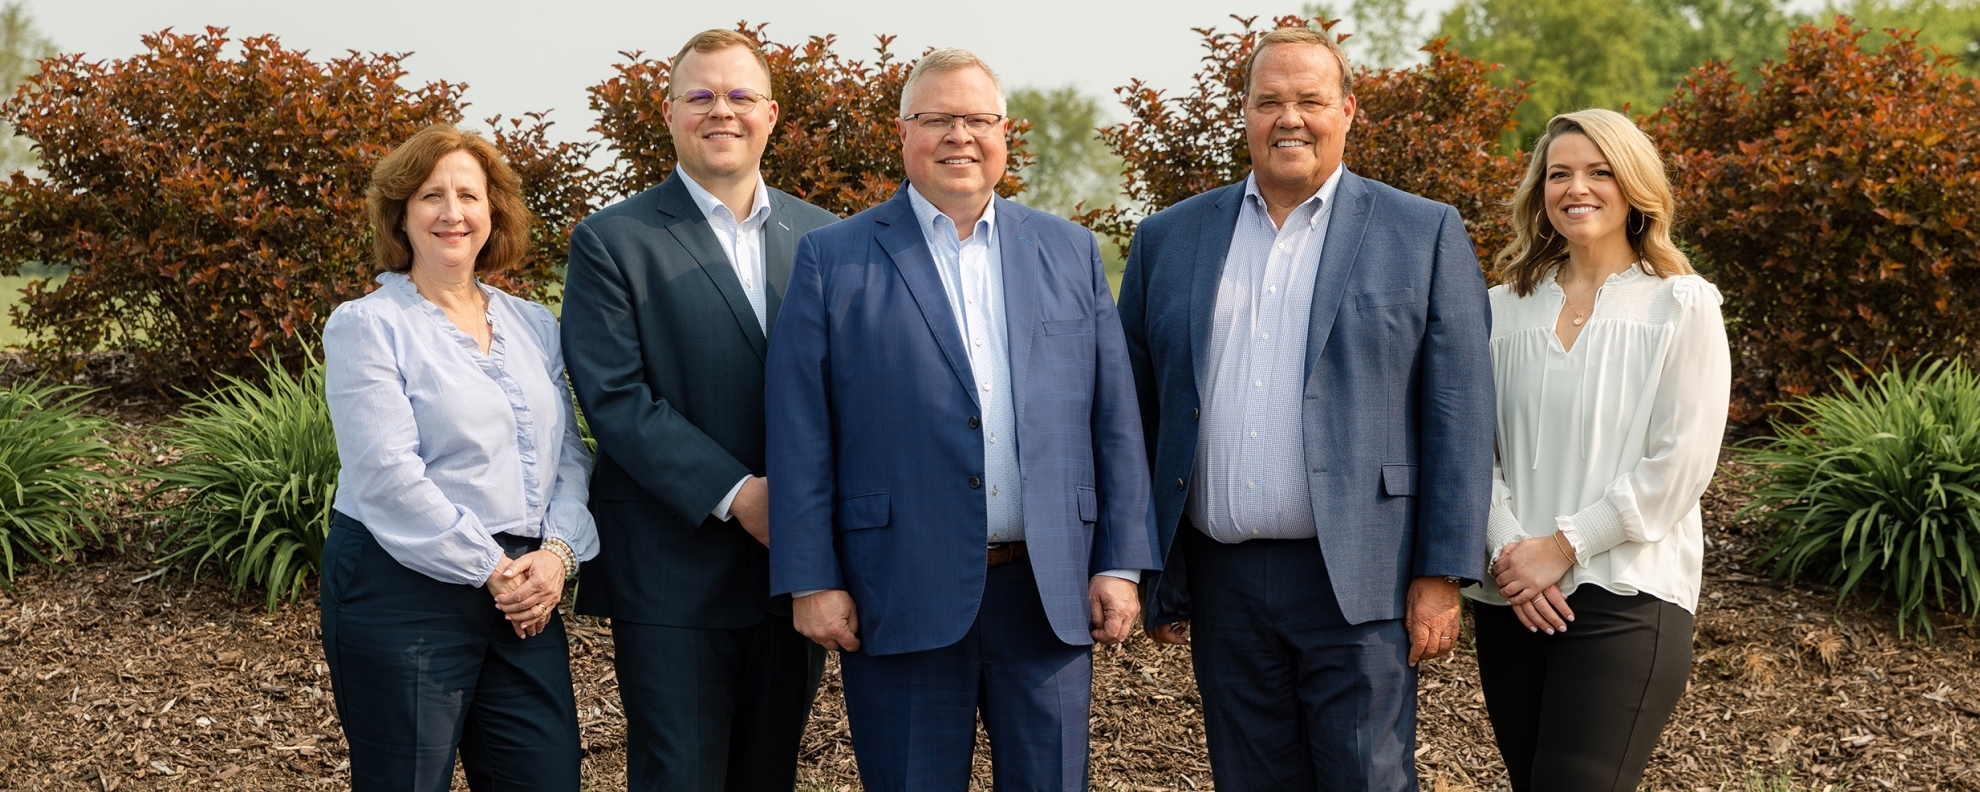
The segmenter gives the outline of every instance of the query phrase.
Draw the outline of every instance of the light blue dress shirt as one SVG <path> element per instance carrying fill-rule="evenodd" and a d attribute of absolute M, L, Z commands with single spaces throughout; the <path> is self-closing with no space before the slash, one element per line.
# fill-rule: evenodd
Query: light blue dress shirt
<path fill-rule="evenodd" d="M 1306 346 L 1316 277 L 1342 168 L 1289 214 L 1282 228 L 1274 225 L 1253 175 L 1247 178 L 1238 217 L 1218 287 L 1208 350 L 1208 375 L 1192 486 L 1185 507 L 1191 522 L 1203 533 L 1225 544 L 1255 539 L 1303 539 L 1317 536 L 1306 471 L 1302 418 Z"/>
<path fill-rule="evenodd" d="M 597 555 L 596 525 L 587 507 L 590 458 L 578 431 L 560 349 L 556 320 L 544 307 L 482 284 L 493 339 L 486 354 L 402 273 L 384 273 L 375 292 L 337 307 L 325 327 L 326 394 L 342 466 L 333 508 L 365 524 L 382 547 L 400 564 L 444 582 L 481 586 L 503 554 L 492 534 L 563 539 L 582 561 Z"/>

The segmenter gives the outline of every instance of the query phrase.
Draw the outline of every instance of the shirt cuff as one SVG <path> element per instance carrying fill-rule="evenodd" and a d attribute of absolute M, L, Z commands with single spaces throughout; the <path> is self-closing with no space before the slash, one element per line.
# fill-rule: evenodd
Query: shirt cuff
<path fill-rule="evenodd" d="M 1107 576 L 1122 579 L 1138 585 L 1141 577 L 1141 570 L 1125 569 L 1114 569 L 1100 572 L 1095 576 Z"/>
<path fill-rule="evenodd" d="M 807 590 L 795 591 L 791 593 L 792 598 L 796 599 L 830 590 L 831 589 L 811 589 Z"/>
<path fill-rule="evenodd" d="M 1492 508 L 1488 514 L 1487 537 L 1487 545 L 1490 556 L 1489 560 L 1495 562 L 1505 547 L 1510 544 L 1526 538 L 1526 534 L 1509 506 L 1502 504 Z"/>
<path fill-rule="evenodd" d="M 738 481 L 709 514 L 719 521 L 726 521 L 730 519 L 730 509 L 734 500 L 741 488 L 752 476 L 746 475 Z"/>
<path fill-rule="evenodd" d="M 576 560 L 581 562 L 590 560 L 597 555 L 598 545 L 595 518 L 585 503 L 572 499 L 552 498 L 544 515 L 542 537 L 546 541 L 553 538 L 562 540 L 571 549 Z"/>
<path fill-rule="evenodd" d="M 1561 531 L 1575 551 L 1577 563 L 1586 564 L 1593 556 L 1607 551 L 1627 540 L 1622 513 L 1606 498 L 1602 498 L 1573 515 L 1557 517 L 1557 529 Z"/>

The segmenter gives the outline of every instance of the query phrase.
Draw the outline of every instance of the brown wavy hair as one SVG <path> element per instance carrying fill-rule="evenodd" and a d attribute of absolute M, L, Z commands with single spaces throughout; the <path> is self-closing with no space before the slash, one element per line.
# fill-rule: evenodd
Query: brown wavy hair
<path fill-rule="evenodd" d="M 474 271 L 479 275 L 507 270 L 521 261 L 529 249 L 529 230 L 533 219 L 523 200 L 519 178 L 489 141 L 474 132 L 464 132 L 445 122 L 421 129 L 376 164 L 365 192 L 367 211 L 373 233 L 374 258 L 385 271 L 404 273 L 412 268 L 412 250 L 404 225 L 408 200 L 429 177 L 440 160 L 457 151 L 467 152 L 479 162 L 486 177 L 491 218 L 490 236 L 477 255 Z"/>
<path fill-rule="evenodd" d="M 1565 239 L 1554 231 L 1545 215 L 1543 178 L 1548 167 L 1548 146 L 1563 135 L 1576 134 L 1589 138 L 1602 153 L 1614 174 L 1623 198 L 1631 207 L 1624 230 L 1644 272 L 1662 277 L 1694 273 L 1687 256 L 1676 247 L 1670 236 L 1675 217 L 1675 200 L 1663 162 L 1653 141 L 1623 114 L 1598 108 L 1555 116 L 1535 145 L 1526 171 L 1511 202 L 1510 222 L 1516 237 L 1494 257 L 1501 282 L 1509 284 L 1513 293 L 1522 297 L 1532 294 L 1546 275 L 1569 258 Z"/>

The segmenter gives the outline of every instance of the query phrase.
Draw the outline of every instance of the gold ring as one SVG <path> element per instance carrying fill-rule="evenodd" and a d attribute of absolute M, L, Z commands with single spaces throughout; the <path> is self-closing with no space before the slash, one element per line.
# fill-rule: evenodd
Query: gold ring
<path fill-rule="evenodd" d="M 541 614 L 545 612 L 546 605 L 539 603 L 534 609 L 536 613 Z"/>

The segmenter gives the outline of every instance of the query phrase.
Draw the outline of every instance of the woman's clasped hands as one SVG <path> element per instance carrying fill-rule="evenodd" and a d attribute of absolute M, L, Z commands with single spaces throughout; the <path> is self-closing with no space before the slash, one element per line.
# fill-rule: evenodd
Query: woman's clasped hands
<path fill-rule="evenodd" d="M 1557 584 L 1574 565 L 1571 547 L 1558 533 L 1552 535 L 1527 538 L 1506 544 L 1492 564 L 1490 570 L 1502 596 L 1506 599 L 1521 622 L 1531 631 L 1564 632 L 1574 616 Z"/>
<path fill-rule="evenodd" d="M 511 622 L 519 638 L 529 638 L 541 632 L 555 613 L 563 593 L 566 571 L 562 560 L 555 552 L 539 549 L 514 559 L 504 556 L 499 559 L 496 568 L 487 580 L 486 588 L 493 595 L 496 607 L 505 613 L 505 618 Z"/>

